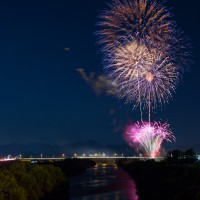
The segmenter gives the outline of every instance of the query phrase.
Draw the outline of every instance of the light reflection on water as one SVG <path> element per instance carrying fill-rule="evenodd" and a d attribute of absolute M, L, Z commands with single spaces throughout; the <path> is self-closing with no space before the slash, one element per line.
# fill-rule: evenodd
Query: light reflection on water
<path fill-rule="evenodd" d="M 117 165 L 112 165 L 100 164 L 102 165 L 97 165 L 93 168 L 88 169 L 84 174 L 74 177 L 71 178 L 70 183 L 70 196 L 72 200 L 138 200 L 139 198 L 137 194 L 136 186 L 134 181 L 130 178 L 128 174 L 120 168 L 117 167 Z"/>

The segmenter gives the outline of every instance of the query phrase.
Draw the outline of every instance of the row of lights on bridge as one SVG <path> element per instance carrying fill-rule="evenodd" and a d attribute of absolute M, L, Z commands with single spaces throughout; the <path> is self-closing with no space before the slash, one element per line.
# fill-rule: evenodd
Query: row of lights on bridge
<path fill-rule="evenodd" d="M 73 157 L 106 157 L 108 156 L 104 153 L 100 154 L 102 153 L 88 154 L 84 154 L 86 153 L 78 155 L 77 152 L 76 154 L 75 152 Z M 115 157 L 119 157 L 117 156 L 122 157 L 125 155 L 123 154 L 119 154 L 115 153 L 115 154 L 109 156 Z"/>
<path fill-rule="evenodd" d="M 41 158 L 47 158 L 49 157 L 45 157 L 43 156 L 45 155 L 41 154 L 38 156 Z M 65 158 L 66 157 L 64 153 L 59 157 L 61 158 Z M 24 157 L 20 154 L 19 157 L 21 159 Z M 54 158 L 56 156 L 53 155 L 52 157 Z M 32 157 L 31 155 L 30 157 Z"/>
<path fill-rule="evenodd" d="M 86 153 L 80 154 L 74 153 L 73 157 L 106 157 L 108 156 L 104 153 L 100 154 L 102 153 L 88 154 L 84 154 Z M 116 153 L 112 155 L 109 155 L 110 158 L 110 156 L 113 157 L 122 157 L 125 155 L 123 154 L 118 154 Z M 46 157 L 41 153 L 39 157 L 42 158 L 48 158 Z M 59 157 L 62 158 L 66 158 L 66 156 L 64 153 Z M 24 157 L 20 154 L 19 157 L 21 159 Z M 53 155 L 52 157 L 54 158 L 55 156 Z M 31 155 L 30 157 L 32 157 Z"/>

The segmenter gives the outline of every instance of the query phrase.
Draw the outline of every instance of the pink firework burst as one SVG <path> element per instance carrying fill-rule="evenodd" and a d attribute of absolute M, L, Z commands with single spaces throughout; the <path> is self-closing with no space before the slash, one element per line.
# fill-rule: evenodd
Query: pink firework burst
<path fill-rule="evenodd" d="M 148 157 L 153 158 L 154 158 L 160 155 L 160 150 L 162 142 L 165 140 L 169 142 L 175 141 L 175 138 L 173 134 L 170 130 L 169 128 L 169 124 L 166 123 L 162 124 L 159 122 L 150 122 L 152 123 L 146 122 L 138 122 L 134 124 L 132 124 L 127 126 L 123 134 L 123 137 L 126 142 L 132 147 L 136 147 L 138 144 L 142 146 Z"/>

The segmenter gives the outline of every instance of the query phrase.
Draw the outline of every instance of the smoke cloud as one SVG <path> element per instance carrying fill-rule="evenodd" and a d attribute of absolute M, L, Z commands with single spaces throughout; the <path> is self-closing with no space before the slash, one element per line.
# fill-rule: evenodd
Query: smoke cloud
<path fill-rule="evenodd" d="M 79 68 L 75 70 L 81 75 L 81 76 L 85 81 L 92 89 L 96 94 L 98 96 L 105 94 L 109 96 L 116 95 L 117 93 L 117 86 L 114 82 L 113 80 L 105 78 L 103 75 L 97 75 L 93 72 L 90 72 L 88 75 L 83 68 Z"/>

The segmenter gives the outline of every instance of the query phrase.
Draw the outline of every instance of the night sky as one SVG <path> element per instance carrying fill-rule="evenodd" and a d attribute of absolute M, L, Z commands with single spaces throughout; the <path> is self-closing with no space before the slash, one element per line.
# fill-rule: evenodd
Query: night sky
<path fill-rule="evenodd" d="M 62 144 L 77 141 L 95 140 L 104 144 L 124 143 L 121 137 L 125 124 L 132 120 L 140 120 L 139 110 L 132 110 L 132 105 L 124 105 L 123 100 L 119 100 L 102 92 L 96 93 L 92 85 L 86 82 L 77 69 L 82 69 L 88 76 L 93 72 L 96 78 L 103 74 L 102 55 L 98 50 L 94 33 L 96 29 L 97 16 L 105 7 L 105 1 L 100 0 L 23 0 L 0 1 L 0 121 L 0 144 L 15 143 L 30 143 L 35 142 L 57 144 Z M 168 0 L 167 4 L 171 7 L 178 25 L 191 38 L 194 65 L 192 65 L 189 73 L 185 74 L 183 82 L 178 88 L 169 104 L 153 114 L 155 120 L 159 120 L 170 123 L 174 134 L 177 139 L 176 145 L 188 145 L 200 143 L 200 39 L 200 2 L 196 0 Z"/>

